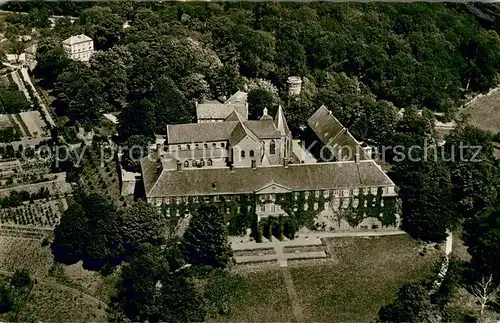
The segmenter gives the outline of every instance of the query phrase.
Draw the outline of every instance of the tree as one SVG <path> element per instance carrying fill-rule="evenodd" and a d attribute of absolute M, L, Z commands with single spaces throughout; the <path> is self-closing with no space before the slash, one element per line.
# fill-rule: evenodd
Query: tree
<path fill-rule="evenodd" d="M 112 202 L 95 194 L 82 197 L 83 199 L 66 210 L 59 225 L 57 225 L 54 231 L 54 241 L 52 245 L 52 251 L 56 261 L 68 264 L 72 264 L 82 260 L 85 268 L 96 270 L 101 268 L 107 263 L 115 263 L 123 253 L 123 249 L 119 232 L 119 220 L 115 206 Z"/>
<path fill-rule="evenodd" d="M 490 274 L 488 277 L 482 276 L 480 281 L 477 282 L 472 288 L 472 293 L 479 303 L 480 305 L 480 318 L 482 317 L 487 304 L 495 300 L 497 291 L 493 280 L 493 276 Z"/>
<path fill-rule="evenodd" d="M 475 217 L 466 220 L 464 224 L 464 241 L 468 248 L 468 252 L 472 256 L 471 263 L 474 269 L 480 274 L 488 277 L 491 273 L 496 282 L 500 282 L 500 209 L 488 208 Z"/>
<path fill-rule="evenodd" d="M 6 284 L 0 284 L 0 314 L 6 313 L 12 310 L 14 306 L 14 296 L 10 287 Z"/>
<path fill-rule="evenodd" d="M 117 297 L 111 301 L 132 321 L 152 321 L 153 318 L 158 320 L 159 310 L 158 298 L 159 294 L 157 284 L 161 277 L 163 272 L 168 272 L 169 268 L 168 263 L 164 259 L 163 252 L 158 248 L 151 245 L 143 245 L 138 250 L 123 267 L 121 274 L 121 278 L 117 286 Z"/>
<path fill-rule="evenodd" d="M 124 115 L 120 117 L 120 124 L 119 129 L 121 136 L 125 139 L 132 135 L 142 135 L 152 137 L 156 133 L 165 133 L 168 124 L 185 123 L 191 122 L 194 114 L 194 105 L 188 101 L 170 78 L 166 77 L 160 77 L 154 81 L 151 89 L 141 96 L 137 94 L 131 101 L 125 110 Z"/>
<path fill-rule="evenodd" d="M 19 55 L 23 53 L 25 48 L 25 44 L 21 41 L 16 39 L 10 41 L 10 51 L 14 54 L 16 55 L 16 64 L 19 60 Z"/>
<path fill-rule="evenodd" d="M 95 71 L 83 64 L 78 62 L 73 62 L 57 77 L 56 90 L 58 98 L 63 105 L 64 109 L 59 109 L 60 114 L 68 115 L 72 121 L 78 121 L 88 126 L 97 124 L 102 112 L 111 110 L 111 106 L 107 100 L 107 90 L 102 79 L 97 76 Z"/>
<path fill-rule="evenodd" d="M 258 119 L 262 116 L 264 108 L 268 108 L 268 115 L 274 116 L 276 109 L 275 109 L 272 95 L 266 90 L 258 88 L 249 91 L 247 99 L 248 103 L 249 112 L 249 116 L 254 119 Z"/>
<path fill-rule="evenodd" d="M 120 101 L 124 101 L 128 93 L 128 89 L 127 85 L 128 81 L 128 69 L 131 63 L 131 55 L 126 46 L 115 46 L 105 51 L 98 51 L 93 54 L 90 60 L 90 63 L 97 77 L 103 82 L 104 86 L 107 90 L 105 93 L 107 97 L 106 101 L 118 109 L 122 108 Z"/>
<path fill-rule="evenodd" d="M 437 315 L 430 301 L 428 290 L 420 283 L 407 283 L 401 287 L 398 291 L 396 300 L 391 304 L 382 306 L 379 311 L 378 315 L 381 322 L 413 322 L 434 321 Z"/>
<path fill-rule="evenodd" d="M 161 216 L 156 208 L 144 202 L 139 201 L 131 207 L 126 209 L 120 216 L 121 224 L 121 235 L 124 247 L 126 251 L 135 250 L 141 245 L 147 243 L 157 246 L 165 243 L 166 230 L 167 226 L 165 219 Z"/>
<path fill-rule="evenodd" d="M 85 217 L 84 210 L 80 204 L 76 203 L 71 205 L 70 205 L 61 218 L 61 220 L 54 230 L 54 240 L 51 246 L 55 261 L 67 264 L 73 264 L 82 259 L 86 252 L 86 243 L 91 238 L 88 229 L 88 219 Z"/>
<path fill-rule="evenodd" d="M 454 203 L 452 199 L 452 186 L 450 176 L 448 170 L 440 160 L 434 161 L 431 160 L 427 161 L 408 161 L 405 168 L 400 164 L 396 165 L 401 178 L 401 189 L 400 194 L 403 204 L 402 210 L 403 222 L 403 227 L 411 236 L 427 241 L 438 242 L 442 241 L 447 237 L 446 230 L 456 227 L 459 220 L 455 214 L 454 207 Z"/>
<path fill-rule="evenodd" d="M 123 312 L 131 321 L 170 321 L 174 322 L 203 321 L 205 316 L 203 301 L 191 282 L 179 271 L 171 271 L 167 259 L 168 248 L 165 252 L 158 247 L 147 244 L 140 246 L 137 252 L 123 268 L 120 281 L 117 287 L 117 295 L 112 301 L 117 309 Z"/>
<path fill-rule="evenodd" d="M 149 138 L 153 138 L 156 131 L 156 113 L 154 104 L 148 99 L 139 100 L 134 100 L 125 107 L 119 117 L 119 122 L 118 129 L 121 140 L 125 141 L 133 136 L 144 136 Z"/>
<path fill-rule="evenodd" d="M 32 281 L 27 270 L 25 269 L 18 270 L 16 269 L 11 279 L 11 285 L 15 287 L 16 288 L 20 288 L 32 285 Z"/>
<path fill-rule="evenodd" d="M 125 140 L 122 158 L 122 163 L 123 167 L 129 171 L 136 172 L 140 172 L 140 160 L 144 157 L 148 155 L 149 151 L 149 147 L 152 143 L 151 139 L 142 135 L 134 135 Z"/>
<path fill-rule="evenodd" d="M 189 264 L 204 265 L 222 269 L 228 265 L 232 257 L 232 251 L 227 238 L 227 231 L 223 215 L 220 212 L 216 206 L 201 206 L 193 216 L 184 235 L 184 245 L 186 258 Z"/>
<path fill-rule="evenodd" d="M 70 63 L 70 59 L 64 53 L 61 41 L 59 38 L 46 37 L 41 39 L 38 45 L 36 56 L 37 66 L 35 70 L 35 74 L 40 77 L 46 82 L 50 84 L 56 81 L 58 76 L 66 67 Z"/>
<path fill-rule="evenodd" d="M 88 34 L 94 41 L 96 49 L 100 50 L 109 48 L 118 43 L 121 38 L 122 28 L 125 21 L 121 16 L 113 12 L 111 8 L 107 7 L 94 6 L 94 7 L 85 10 L 79 18 L 78 23 L 84 26 Z"/>
<path fill-rule="evenodd" d="M 494 158 L 492 141 L 490 134 L 483 131 L 473 126 L 458 124 L 460 125 L 446 136 L 445 152 L 448 161 L 447 164 L 450 170 L 453 187 L 453 195 L 454 199 L 458 205 L 458 210 L 463 218 L 469 218 L 476 215 L 481 210 L 494 204 L 497 198 L 497 187 L 500 183 L 500 175 L 497 170 L 496 162 Z"/>

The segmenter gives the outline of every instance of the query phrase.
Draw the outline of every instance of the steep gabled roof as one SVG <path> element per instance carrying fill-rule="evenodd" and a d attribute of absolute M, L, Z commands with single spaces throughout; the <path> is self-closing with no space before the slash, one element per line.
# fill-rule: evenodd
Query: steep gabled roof
<path fill-rule="evenodd" d="M 225 119 L 234 111 L 236 111 L 246 119 L 248 118 L 248 107 L 244 104 L 238 103 L 234 104 L 214 103 L 202 103 L 197 105 L 196 110 L 198 120 L 199 119 Z"/>
<path fill-rule="evenodd" d="M 360 160 L 364 160 L 369 159 L 364 152 L 364 151 L 356 139 L 352 135 L 333 115 L 323 104 L 308 120 L 308 125 L 322 142 L 327 146 L 334 150 L 342 149 L 339 152 L 341 155 L 339 159 L 344 160 L 354 160 L 356 152 L 360 155 Z"/>
<path fill-rule="evenodd" d="M 283 135 L 288 135 L 291 133 L 287 124 L 281 105 L 279 105 L 278 110 L 275 117 L 274 122 L 276 129 Z"/>
<path fill-rule="evenodd" d="M 223 103 L 228 104 L 233 104 L 237 103 L 244 104 L 247 102 L 247 98 L 248 94 L 247 92 L 239 91 L 238 91 L 235 93 Z"/>
<path fill-rule="evenodd" d="M 238 123 L 238 122 L 231 121 L 231 122 L 196 123 L 187 124 L 167 125 L 167 144 L 175 144 L 199 142 L 222 141 L 228 140 L 233 130 Z"/>
<path fill-rule="evenodd" d="M 243 122 L 245 123 L 243 124 L 259 138 L 261 139 L 280 138 L 281 134 L 276 129 L 273 122 L 272 118 L 269 119 L 251 120 Z"/>

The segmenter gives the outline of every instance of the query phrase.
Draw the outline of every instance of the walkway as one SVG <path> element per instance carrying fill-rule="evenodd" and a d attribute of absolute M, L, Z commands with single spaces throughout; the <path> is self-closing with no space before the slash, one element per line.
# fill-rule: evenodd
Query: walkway
<path fill-rule="evenodd" d="M 446 240 L 445 249 L 445 258 L 443 262 L 439 273 L 435 281 L 434 282 L 434 289 L 430 291 L 431 294 L 437 291 L 437 290 L 441 285 L 447 273 L 449 265 L 449 255 L 450 255 L 452 251 L 453 237 L 451 232 L 447 231 L 448 235 Z"/>
<path fill-rule="evenodd" d="M 38 93 L 32 82 L 28 73 L 28 69 L 26 68 L 21 68 L 21 73 L 25 82 L 30 85 L 33 90 L 33 92 L 37 99 L 42 109 L 49 124 L 53 127 L 55 126 L 55 122 L 53 120 L 51 115 L 45 105 L 42 99 Z"/>
<path fill-rule="evenodd" d="M 288 294 L 290 298 L 292 308 L 294 316 L 297 322 L 303 322 L 305 321 L 303 313 L 303 307 L 299 297 L 295 289 L 291 275 L 288 267 L 281 267 L 281 271 L 283 275 L 284 281 Z"/>
<path fill-rule="evenodd" d="M 233 250 L 242 253 L 248 252 L 248 255 L 234 256 L 236 263 L 241 264 L 256 262 L 270 262 L 277 261 L 282 268 L 288 266 L 288 260 L 317 259 L 326 259 L 331 258 L 335 260 L 335 257 L 324 242 L 324 238 L 349 237 L 378 236 L 385 236 L 407 234 L 403 231 L 397 230 L 391 231 L 361 232 L 318 232 L 302 233 L 296 238 L 292 240 L 280 241 L 275 238 L 272 242 L 264 238 L 264 242 L 258 243 L 254 241 L 245 241 L 241 242 L 241 237 L 231 237 L 230 241 Z"/>

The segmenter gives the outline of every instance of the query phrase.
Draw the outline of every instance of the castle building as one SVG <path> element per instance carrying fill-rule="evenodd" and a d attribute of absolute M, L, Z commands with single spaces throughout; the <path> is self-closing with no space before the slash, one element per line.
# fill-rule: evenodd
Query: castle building
<path fill-rule="evenodd" d="M 94 51 L 93 39 L 83 34 L 79 35 L 73 36 L 68 38 L 62 42 L 64 51 L 68 57 L 74 60 L 83 61 L 88 61 L 92 55 Z"/>
<path fill-rule="evenodd" d="M 157 144 L 157 149 L 141 160 L 142 179 L 147 200 L 151 205 L 176 208 L 177 215 L 187 213 L 189 205 L 212 202 L 221 204 L 228 213 L 241 213 L 244 206 L 255 223 L 271 217 L 288 217 L 302 211 L 315 212 L 317 217 L 330 218 L 337 216 L 349 208 L 352 212 L 358 212 L 360 220 L 370 215 L 383 223 L 384 211 L 391 218 L 399 218 L 395 209 L 384 209 L 384 205 L 393 205 L 397 197 L 395 185 L 376 162 L 365 155 L 359 144 L 332 115 L 323 105 L 309 120 L 311 131 L 319 141 L 318 145 L 332 151 L 333 160 L 305 159 L 300 157 L 299 146 L 295 145 L 282 108 L 280 105 L 275 116 L 270 116 L 266 108 L 260 120 L 247 120 L 235 109 L 222 122 L 168 125 L 165 142 Z M 340 146 L 350 147 L 352 156 L 344 156 Z M 377 208 L 376 212 L 368 212 L 369 207 Z M 288 200 L 288 207 L 283 203 L 286 195 Z M 244 196 L 248 204 L 240 204 Z"/>

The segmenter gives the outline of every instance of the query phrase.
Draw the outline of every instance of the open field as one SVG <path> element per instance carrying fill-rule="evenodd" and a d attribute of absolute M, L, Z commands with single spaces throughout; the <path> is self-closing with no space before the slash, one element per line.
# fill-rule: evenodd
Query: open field
<path fill-rule="evenodd" d="M 18 320 L 23 322 L 44 321 L 104 321 L 106 320 L 106 313 L 104 308 L 94 300 L 83 293 L 74 290 L 60 285 L 45 282 L 41 282 L 35 285 L 29 296 L 23 306 L 18 316 Z"/>
<path fill-rule="evenodd" d="M 234 321 L 295 321 L 294 310 L 302 314 L 302 321 L 340 322 L 338 321 L 365 322 L 376 318 L 379 308 L 393 300 L 399 287 L 404 283 L 430 276 L 435 265 L 444 253 L 434 248 L 426 248 L 426 252 L 421 255 L 424 245 L 412 239 L 407 235 L 393 235 L 395 236 L 330 238 L 327 241 L 335 261 L 320 260 L 316 261 L 303 261 L 299 263 L 291 263 L 288 268 L 273 268 L 269 266 L 267 270 L 251 272 L 247 270 L 236 270 L 246 279 L 246 285 L 241 291 L 245 296 L 229 306 L 231 313 L 222 319 Z M 291 284 L 283 278 L 291 272 Z M 290 294 L 290 284 L 296 293 Z"/>
<path fill-rule="evenodd" d="M 98 273 L 83 269 L 80 263 L 69 266 L 54 264 L 52 255 L 49 246 L 42 247 L 40 240 L 21 238 L 6 237 L 0 236 L 0 274 L 12 273 L 17 269 L 25 268 L 36 282 L 31 292 L 22 306 L 17 317 L 17 321 L 106 321 L 105 308 L 111 294 L 113 285 L 116 279 L 117 274 L 107 277 L 103 277 Z"/>
<path fill-rule="evenodd" d="M 468 114 L 469 116 L 468 123 L 484 130 L 494 133 L 500 132 L 500 89 L 494 90 L 488 95 L 479 97 L 472 102 L 469 106 L 460 112 L 461 115 Z"/>
<path fill-rule="evenodd" d="M 245 280 L 245 284 L 237 291 L 238 295 L 238 300 L 228 306 L 230 309 L 227 316 L 216 318 L 216 321 L 249 321 L 272 322 L 283 322 L 293 320 L 293 314 L 290 299 L 287 293 L 282 273 L 279 269 L 269 270 L 246 273 L 242 274 Z"/>
<path fill-rule="evenodd" d="M 405 282 L 416 280 L 429 276 L 435 263 L 439 261 L 441 252 L 432 249 L 424 256 L 419 255 L 421 248 L 420 244 L 406 235 L 401 236 L 342 238 L 333 238 L 328 241 L 331 245 L 331 249 L 338 259 L 338 264 L 290 268 L 295 287 L 304 307 L 304 315 L 314 321 L 367 321 L 375 318 L 381 305 L 389 303 L 395 296 L 397 289 Z"/>

